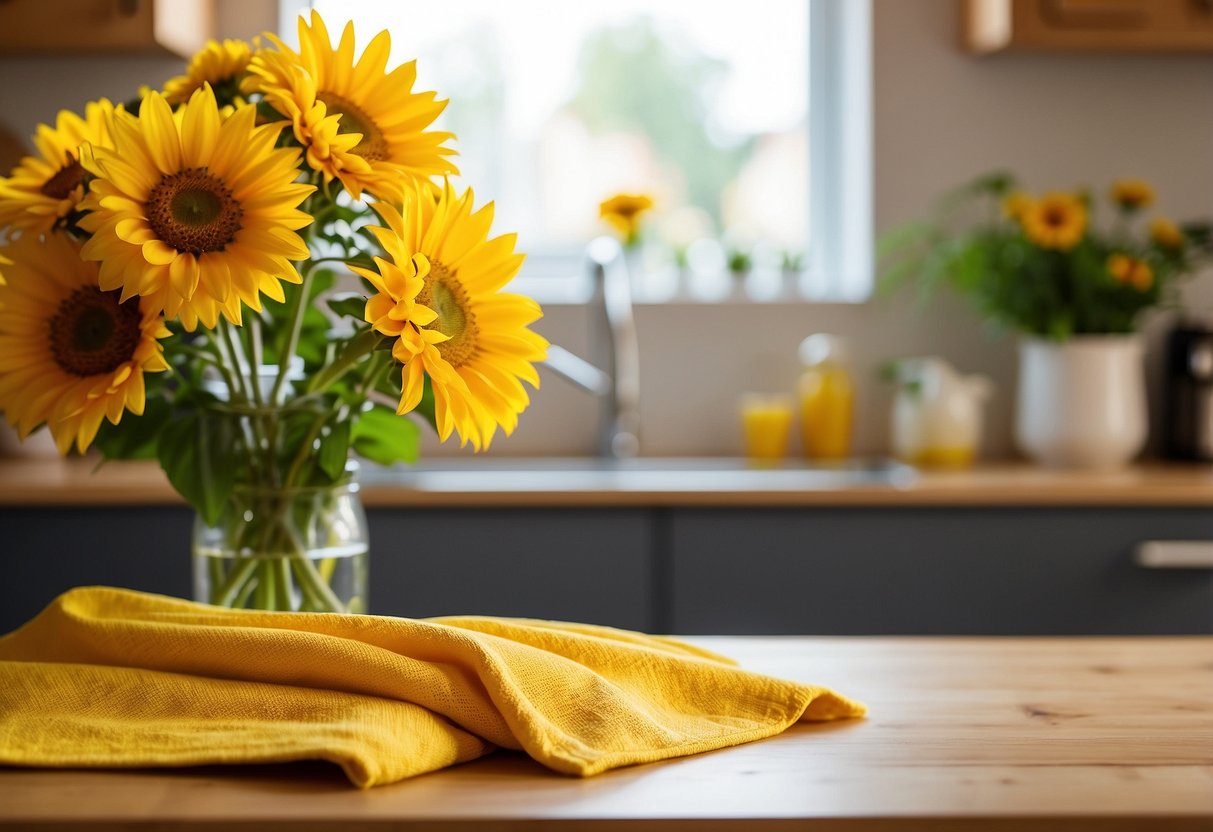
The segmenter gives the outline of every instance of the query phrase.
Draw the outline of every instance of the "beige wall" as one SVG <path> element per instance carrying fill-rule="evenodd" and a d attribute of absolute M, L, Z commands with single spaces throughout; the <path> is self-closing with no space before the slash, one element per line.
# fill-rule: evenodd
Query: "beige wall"
<path fill-rule="evenodd" d="M 938 191 L 992 167 L 1012 167 L 1033 188 L 1102 185 L 1115 176 L 1136 175 L 1154 182 L 1168 211 L 1179 218 L 1213 214 L 1213 56 L 1164 57 L 1004 55 L 978 59 L 962 54 L 956 46 L 957 0 L 874 0 L 875 207 L 877 231 L 925 212 Z M 1014 380 L 1014 340 L 992 340 L 962 304 L 946 298 L 923 314 L 913 313 L 906 298 L 855 305 L 651 305 L 637 310 L 642 352 L 644 452 L 651 454 L 733 453 L 739 449 L 734 402 L 742 391 L 791 389 L 797 372 L 795 348 L 803 336 L 821 330 L 848 335 L 861 381 L 857 449 L 868 454 L 884 451 L 889 391 L 871 378 L 874 366 L 891 355 L 942 354 L 966 371 L 988 373 L 998 386 L 989 414 L 987 453 L 999 457 L 1011 453 L 1009 416 Z M 62 106 L 76 107 L 97 96 L 125 97 L 141 83 L 157 81 L 179 71 L 177 62 L 133 58 L 21 59 L 0 57 L 0 120 L 23 136 Z M 594 446 L 596 402 L 547 374 L 515 438 L 497 444 L 496 453 L 591 453 Z M 541 326 L 547 336 L 575 351 L 584 349 L 585 310 L 553 306 Z M 250 19 L 237 20 L 238 3 L 223 18 L 228 34 L 248 36 L 272 19 L 268 4 Z M 1193 300 L 1213 308 L 1213 276 L 1193 285 Z"/>

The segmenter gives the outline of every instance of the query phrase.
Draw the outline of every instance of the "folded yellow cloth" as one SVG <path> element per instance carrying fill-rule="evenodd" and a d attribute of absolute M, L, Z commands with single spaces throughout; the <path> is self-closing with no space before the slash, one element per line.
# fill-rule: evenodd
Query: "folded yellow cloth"
<path fill-rule="evenodd" d="M 585 776 L 616 767 L 706 751 L 775 735 L 796 721 L 862 717 L 865 707 L 828 690 L 741 671 L 729 660 L 675 640 L 590 625 L 476 617 L 417 620 L 390 617 L 230 610 L 113 588 L 91 587 L 69 591 L 20 629 L 0 639 L 0 764 L 31 766 L 145 767 L 324 759 L 336 762 L 360 788 L 383 784 L 476 758 L 497 746 L 521 750 L 555 771 Z"/>

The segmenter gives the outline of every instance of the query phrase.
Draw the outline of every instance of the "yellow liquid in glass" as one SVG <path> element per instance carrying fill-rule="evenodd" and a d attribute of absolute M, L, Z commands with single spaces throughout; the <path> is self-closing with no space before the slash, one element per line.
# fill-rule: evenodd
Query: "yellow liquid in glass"
<path fill-rule="evenodd" d="M 930 468 L 966 468 L 971 466 L 975 457 L 975 449 L 971 447 L 945 447 L 941 446 L 923 449 L 906 461 L 916 466 Z"/>
<path fill-rule="evenodd" d="M 807 369 L 802 375 L 799 385 L 800 424 L 804 455 L 811 459 L 838 459 L 847 457 L 850 453 L 852 434 L 854 395 L 851 377 L 843 366 L 824 364 Z"/>
<path fill-rule="evenodd" d="M 792 418 L 792 407 L 787 397 L 780 399 L 755 399 L 743 401 L 741 412 L 745 449 L 748 460 L 758 463 L 772 463 L 786 457 Z"/>

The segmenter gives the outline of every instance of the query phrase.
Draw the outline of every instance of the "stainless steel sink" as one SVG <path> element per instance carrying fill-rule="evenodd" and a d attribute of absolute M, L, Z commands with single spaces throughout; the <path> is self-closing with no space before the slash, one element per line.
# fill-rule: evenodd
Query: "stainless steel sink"
<path fill-rule="evenodd" d="M 850 461 L 815 465 L 790 461 L 776 467 L 756 467 L 739 458 L 654 458 L 613 459 L 550 457 L 526 458 L 485 457 L 429 460 L 412 467 L 378 468 L 371 466 L 363 470 L 362 481 L 369 486 L 397 485 L 434 492 L 530 492 L 575 491 L 696 492 L 829 490 L 852 487 L 906 487 L 914 481 L 918 473 L 907 465 L 884 459 Z"/>

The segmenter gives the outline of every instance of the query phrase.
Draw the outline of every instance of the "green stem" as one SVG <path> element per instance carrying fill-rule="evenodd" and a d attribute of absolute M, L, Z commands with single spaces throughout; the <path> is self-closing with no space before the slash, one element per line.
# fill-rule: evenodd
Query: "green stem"
<path fill-rule="evenodd" d="M 210 584 L 210 603 L 215 604 L 217 600 L 216 594 L 219 588 L 224 583 L 223 566 L 223 559 L 209 556 L 205 558 Z"/>
<path fill-rule="evenodd" d="M 213 363 L 216 368 L 223 378 L 228 389 L 228 399 L 233 402 L 244 401 L 243 388 L 238 382 L 230 367 L 228 362 L 223 353 L 214 331 L 207 335 L 206 342 L 213 357 Z"/>
<path fill-rule="evenodd" d="M 307 388 L 309 394 L 324 390 L 341 378 L 365 357 L 373 353 L 385 337 L 370 328 L 354 336 L 332 362 L 321 369 L 312 379 Z"/>
<path fill-rule="evenodd" d="M 275 600 L 275 576 L 270 561 L 263 559 L 251 559 L 257 569 L 258 575 L 258 582 L 254 592 L 254 604 L 258 610 L 274 610 Z"/>
<path fill-rule="evenodd" d="M 247 325 L 241 328 L 245 343 L 245 353 L 249 366 L 249 384 L 252 400 L 255 406 L 259 408 L 265 406 L 260 381 L 260 369 L 262 365 L 260 326 L 260 320 L 255 314 L 249 317 Z"/>
<path fill-rule="evenodd" d="M 230 604 L 232 608 L 240 609 L 245 607 L 251 594 L 253 593 L 257 582 L 252 578 L 246 580 Z"/>
<path fill-rule="evenodd" d="M 247 589 L 252 582 L 253 574 L 257 567 L 258 559 L 251 557 L 239 557 L 223 583 L 212 591 L 212 603 L 219 606 L 240 606 L 234 602 L 242 591 Z M 247 598 L 248 592 L 244 591 L 242 597 Z"/>
<path fill-rule="evenodd" d="M 303 279 L 298 292 L 293 299 L 290 315 L 290 326 L 287 343 L 282 355 L 279 356 L 279 369 L 269 399 L 272 404 L 279 405 L 281 392 L 286 380 L 292 360 L 295 356 L 310 293 L 312 270 L 305 267 L 303 271 Z"/>
<path fill-rule="evenodd" d="M 307 587 L 307 592 L 312 596 L 314 604 L 319 612 L 347 612 L 345 606 L 317 570 L 310 558 L 304 557 L 290 559 L 290 565 L 301 587 Z"/>
<path fill-rule="evenodd" d="M 260 388 L 260 380 L 257 373 L 258 369 L 242 351 L 238 339 L 229 323 L 221 318 L 218 323 L 218 328 L 222 333 L 235 369 L 235 374 L 244 385 L 244 396 L 246 401 L 251 401 L 257 409 L 263 405 Z M 271 475 L 267 476 L 274 468 L 271 449 L 262 431 L 263 426 L 260 418 L 253 417 L 239 422 L 248 431 L 245 439 L 249 449 L 250 471 L 259 472 L 259 481 L 267 483 L 276 478 Z M 264 452 L 272 457 L 267 460 L 260 459 Z"/>
<path fill-rule="evenodd" d="M 324 426 L 329 420 L 337 417 L 344 405 L 339 399 L 329 410 L 319 413 L 312 423 L 289 468 L 284 481 L 288 488 L 298 483 L 297 477 L 307 459 L 312 452 L 314 443 Z"/>
<path fill-rule="evenodd" d="M 345 264 L 351 263 L 356 263 L 357 265 L 373 269 L 375 266 L 374 261 L 368 258 L 341 256 L 333 256 L 308 260 L 307 267 L 309 270 L 321 264 L 335 262 Z"/>
<path fill-rule="evenodd" d="M 292 611 L 293 605 L 290 590 L 292 582 L 290 568 L 285 558 L 275 558 L 268 563 L 272 566 L 275 577 L 275 601 L 277 610 Z"/>

